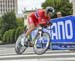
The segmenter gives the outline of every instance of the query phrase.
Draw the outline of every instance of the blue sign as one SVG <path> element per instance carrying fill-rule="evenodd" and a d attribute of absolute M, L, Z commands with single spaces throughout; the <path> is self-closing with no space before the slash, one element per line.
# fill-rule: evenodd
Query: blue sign
<path fill-rule="evenodd" d="M 54 42 L 75 42 L 75 16 L 66 16 L 68 17 L 59 18 L 51 20 L 53 24 L 50 28 L 54 29 L 51 31 L 50 30 L 51 36 L 50 34 L 51 38 L 51 41 Z"/>

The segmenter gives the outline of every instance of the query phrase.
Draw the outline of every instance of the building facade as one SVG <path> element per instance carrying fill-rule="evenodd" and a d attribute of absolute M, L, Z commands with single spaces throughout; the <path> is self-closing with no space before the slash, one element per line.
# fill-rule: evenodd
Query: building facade
<path fill-rule="evenodd" d="M 14 10 L 16 14 L 17 12 L 17 0 L 0 0 L 0 15 L 2 15 L 7 12 Z"/>

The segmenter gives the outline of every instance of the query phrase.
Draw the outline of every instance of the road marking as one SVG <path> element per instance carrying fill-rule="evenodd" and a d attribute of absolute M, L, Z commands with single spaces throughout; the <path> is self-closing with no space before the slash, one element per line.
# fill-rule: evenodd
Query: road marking
<path fill-rule="evenodd" d="M 16 55 L 4 56 L 0 56 L 0 60 L 2 58 L 13 58 L 26 57 L 52 57 L 50 56 L 54 57 L 59 56 L 59 57 L 64 56 L 62 57 L 69 56 L 74 56 L 75 59 L 75 53 L 55 53 L 57 54 L 53 53 L 52 54 L 48 54 L 38 55 L 34 54 L 30 55 Z"/>
<path fill-rule="evenodd" d="M 70 57 L 72 58 L 49 58 L 37 59 L 39 58 L 35 59 L 17 59 L 7 60 L 3 60 L 4 61 L 75 61 L 75 57 Z M 2 60 L 1 60 L 1 61 L 2 61 Z"/>

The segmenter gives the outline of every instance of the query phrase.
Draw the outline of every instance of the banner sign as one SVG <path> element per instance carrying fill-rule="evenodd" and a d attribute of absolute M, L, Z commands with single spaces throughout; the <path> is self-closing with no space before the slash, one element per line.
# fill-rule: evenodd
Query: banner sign
<path fill-rule="evenodd" d="M 54 30 L 50 31 L 51 36 L 50 34 L 51 37 L 51 41 L 54 42 L 75 42 L 75 16 L 66 16 L 68 17 L 59 18 L 51 20 L 51 21 L 53 24 L 50 28 Z"/>

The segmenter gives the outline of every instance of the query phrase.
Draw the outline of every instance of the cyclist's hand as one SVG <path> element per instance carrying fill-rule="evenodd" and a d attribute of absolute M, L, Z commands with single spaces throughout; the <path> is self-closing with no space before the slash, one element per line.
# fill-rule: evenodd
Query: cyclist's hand
<path fill-rule="evenodd" d="M 50 26 L 53 24 L 51 22 L 47 22 L 47 25 Z"/>

